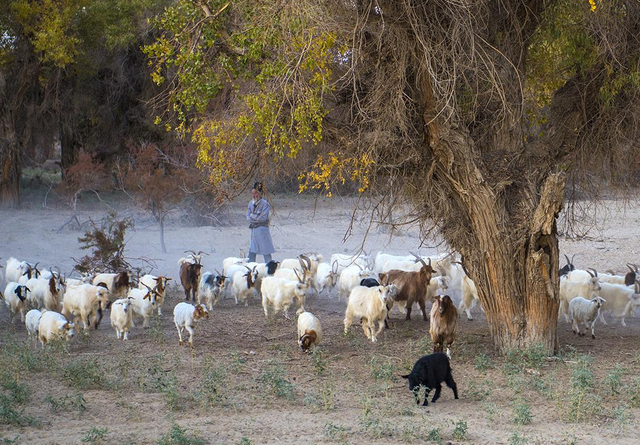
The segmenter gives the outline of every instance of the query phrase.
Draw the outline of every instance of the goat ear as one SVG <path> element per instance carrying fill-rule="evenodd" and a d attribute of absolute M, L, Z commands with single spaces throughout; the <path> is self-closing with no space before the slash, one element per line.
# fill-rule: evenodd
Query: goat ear
<path fill-rule="evenodd" d="M 408 379 L 410 375 L 411 374 L 406 374 L 408 375 L 401 375 L 399 376 L 405 379 Z"/>

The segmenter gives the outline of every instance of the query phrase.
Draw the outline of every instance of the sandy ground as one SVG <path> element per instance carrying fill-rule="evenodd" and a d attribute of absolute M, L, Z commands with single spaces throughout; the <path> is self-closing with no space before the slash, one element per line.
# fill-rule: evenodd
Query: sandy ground
<path fill-rule="evenodd" d="M 29 444 L 99 443 L 106 444 L 156 444 L 175 425 L 211 444 L 448 443 L 637 444 L 640 415 L 640 318 L 628 319 L 626 329 L 615 323 L 597 326 L 598 339 L 576 338 L 567 323 L 560 321 L 561 356 L 554 358 L 508 360 L 494 353 L 483 313 L 476 308 L 473 322 L 462 318 L 452 363 L 461 398 L 456 400 L 445 386 L 441 400 L 427 408 L 416 407 L 403 379 L 398 377 L 429 349 L 428 325 L 416 316 L 407 323 L 399 312 L 393 312 L 394 324 L 377 345 L 368 342 L 357 324 L 347 336 L 341 334 L 345 303 L 332 294 L 308 298 L 308 308 L 323 321 L 324 339 L 319 354 L 304 356 L 295 343 L 295 324 L 282 318 L 266 322 L 257 299 L 247 307 L 235 306 L 231 298 L 220 301 L 208 320 L 197 327 L 194 352 L 178 346 L 170 309 L 182 299 L 182 290 L 172 286 L 164 306 L 164 316 L 153 321 L 150 329 L 135 328 L 128 343 L 118 342 L 106 317 L 97 331 L 75 337 L 67 350 L 42 351 L 29 345 L 23 324 L 10 322 L 5 305 L 0 310 L 0 361 L 5 395 L 9 393 L 5 383 L 15 378 L 28 389 L 28 397 L 18 408 L 36 424 L 21 426 L 0 422 L 0 440 Z M 311 250 L 325 254 L 357 251 L 362 244 L 367 251 L 438 253 L 438 248 L 421 246 L 414 228 L 393 235 L 368 225 L 366 214 L 357 219 L 346 242 L 353 206 L 353 201 L 276 196 L 272 232 L 278 260 Z M 155 260 L 158 272 L 178 278 L 176 262 L 186 249 L 206 250 L 205 270 L 220 268 L 222 259 L 247 248 L 249 233 L 244 220 L 245 202 L 238 202 L 226 216 L 225 225 L 217 227 L 179 227 L 177 219 L 168 226 L 166 234 L 167 254 L 160 252 L 157 226 L 145 214 L 126 212 L 136 220 L 136 228 L 128 233 L 127 253 L 130 258 L 147 257 Z M 37 209 L 0 212 L 0 257 L 14 256 L 71 271 L 73 259 L 84 255 L 76 239 L 83 233 L 69 228 L 58 230 L 71 216 L 67 212 Z M 580 240 L 561 240 L 562 251 L 575 255 L 576 266 L 623 272 L 626 262 L 640 262 L 640 208 L 609 203 L 598 211 L 600 225 Z M 103 218 L 105 210 L 97 208 L 80 213 L 80 221 Z M 593 379 L 580 380 L 589 390 L 579 393 L 576 381 L 581 371 Z M 78 408 L 79 394 L 86 409 Z M 587 356 L 591 361 L 581 368 Z"/>

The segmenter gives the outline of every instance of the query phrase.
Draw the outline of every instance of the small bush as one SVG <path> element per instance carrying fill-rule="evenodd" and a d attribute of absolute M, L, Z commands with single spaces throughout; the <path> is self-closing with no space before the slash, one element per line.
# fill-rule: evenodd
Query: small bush
<path fill-rule="evenodd" d="M 82 393 L 78 393 L 72 396 L 68 395 L 58 398 L 54 398 L 50 395 L 44 399 L 50 406 L 51 410 L 54 412 L 66 411 L 70 411 L 75 410 L 79 414 L 83 413 L 86 409 L 86 401 L 84 398 Z"/>
<path fill-rule="evenodd" d="M 174 423 L 171 428 L 168 434 L 162 435 L 158 442 L 158 445 L 203 445 L 206 443 L 205 440 L 200 438 L 195 435 L 191 435 L 187 433 L 186 429 L 183 429 L 178 425 Z"/>
<path fill-rule="evenodd" d="M 227 380 L 226 374 L 223 368 L 213 366 L 213 360 L 210 356 L 204 359 L 203 371 L 204 375 L 198 387 L 198 389 L 195 395 L 195 399 L 198 400 L 203 408 L 218 405 L 226 401 L 225 388 Z"/>
<path fill-rule="evenodd" d="M 442 444 L 444 443 L 442 437 L 440 428 L 433 428 L 428 431 L 426 436 L 426 440 L 429 442 L 433 442 L 437 444 Z"/>
<path fill-rule="evenodd" d="M 263 372 L 260 378 L 261 381 L 269 390 L 275 396 L 289 400 L 294 400 L 296 397 L 294 384 L 290 383 L 285 369 L 279 363 L 272 362 Z"/>
<path fill-rule="evenodd" d="M 25 403 L 29 397 L 29 389 L 20 384 L 15 379 L 10 379 L 2 382 L 2 392 L 0 392 L 0 422 L 17 426 L 39 425 L 39 420 L 33 417 L 24 414 L 24 410 L 18 407 Z"/>
<path fill-rule="evenodd" d="M 103 368 L 95 361 L 83 359 L 77 359 L 68 362 L 63 369 L 63 378 L 73 387 L 84 390 L 91 389 L 107 389 L 111 386 L 106 376 Z"/>
<path fill-rule="evenodd" d="M 466 439 L 468 430 L 468 426 L 466 421 L 462 420 L 458 420 L 458 421 L 454 423 L 454 429 L 452 433 L 452 437 L 456 440 L 461 441 Z"/>
<path fill-rule="evenodd" d="M 370 375 L 376 380 L 393 380 L 395 371 L 394 365 L 388 360 L 384 361 L 374 356 L 370 361 L 371 370 Z"/>
<path fill-rule="evenodd" d="M 108 428 L 102 428 L 92 427 L 85 435 L 81 440 L 83 443 L 100 444 L 105 437 L 108 433 Z"/>
<path fill-rule="evenodd" d="M 318 375 L 323 375 L 327 369 L 328 363 L 324 357 L 322 353 L 318 348 L 314 348 L 311 355 L 313 365 L 315 370 Z"/>
<path fill-rule="evenodd" d="M 509 438 L 509 445 L 524 445 L 528 442 L 526 438 L 527 437 L 521 436 L 518 432 L 514 432 Z"/>
<path fill-rule="evenodd" d="M 614 395 L 619 394 L 619 390 L 622 385 L 622 377 L 625 371 L 621 365 L 617 364 L 610 372 L 605 379 L 605 385 L 609 388 L 610 395 Z"/>
<path fill-rule="evenodd" d="M 493 367 L 493 365 L 489 356 L 484 353 L 481 353 L 475 356 L 475 369 L 481 372 L 485 372 L 486 370 L 494 368 Z"/>
<path fill-rule="evenodd" d="M 516 425 L 526 425 L 531 423 L 533 418 L 531 411 L 531 408 L 527 401 L 523 400 L 515 402 L 513 413 L 514 417 L 513 420 Z"/>

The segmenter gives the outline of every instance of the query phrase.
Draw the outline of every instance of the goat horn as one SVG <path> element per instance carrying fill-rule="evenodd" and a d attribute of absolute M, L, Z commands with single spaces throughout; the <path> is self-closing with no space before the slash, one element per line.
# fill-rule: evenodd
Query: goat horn
<path fill-rule="evenodd" d="M 576 254 L 573 254 L 571 259 L 571 263 L 573 266 L 573 261 Z"/>
<path fill-rule="evenodd" d="M 293 269 L 296 276 L 301 284 L 303 283 L 303 281 L 298 273 L 297 269 Z"/>
<path fill-rule="evenodd" d="M 572 264 L 571 263 L 568 256 L 566 255 L 568 254 L 564 254 L 565 257 L 568 265 Z"/>
<path fill-rule="evenodd" d="M 191 250 L 186 250 L 182 253 L 194 253 L 192 254 L 197 255 L 195 251 Z"/>
<path fill-rule="evenodd" d="M 424 268 L 427 268 L 427 265 L 421 257 L 412 252 L 410 252 L 417 260 L 421 262 Z M 429 258 L 429 263 L 428 267 L 431 267 L 431 258 Z"/>
<path fill-rule="evenodd" d="M 632 273 L 635 273 L 637 269 L 637 266 L 635 271 L 634 269 L 630 263 L 627 263 L 626 265 Z"/>
<path fill-rule="evenodd" d="M 198 251 L 198 255 L 202 255 L 203 254 L 208 256 L 209 254 L 203 251 Z"/>
<path fill-rule="evenodd" d="M 336 274 L 338 269 L 338 262 L 336 259 L 332 264 L 332 273 Z"/>

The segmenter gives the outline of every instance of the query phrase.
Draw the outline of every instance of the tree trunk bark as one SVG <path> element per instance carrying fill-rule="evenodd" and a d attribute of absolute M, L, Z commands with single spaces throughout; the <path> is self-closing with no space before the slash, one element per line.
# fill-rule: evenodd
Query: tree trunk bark
<path fill-rule="evenodd" d="M 496 185 L 485 179 L 480 169 L 481 161 L 471 138 L 461 130 L 451 128 L 439 122 L 429 79 L 422 80 L 425 140 L 433 153 L 433 163 L 427 174 L 426 184 L 431 187 L 444 187 L 446 195 L 456 197 L 449 203 L 453 212 L 460 215 L 456 223 L 442 228 L 443 236 L 462 256 L 464 266 L 476 284 L 481 302 L 486 314 L 494 344 L 501 351 L 525 348 L 540 344 L 549 355 L 558 350 L 557 324 L 559 284 L 558 280 L 559 258 L 556 218 L 562 208 L 565 177 L 564 173 L 550 174 L 537 183 L 534 177 L 516 178 L 502 185 Z M 504 197 L 509 192 L 509 200 Z"/>
<path fill-rule="evenodd" d="M 166 244 L 165 246 L 164 227 L 164 215 L 161 215 L 159 219 L 160 231 L 160 240 L 161 248 L 163 253 L 167 253 Z"/>
<path fill-rule="evenodd" d="M 8 206 L 16 208 L 20 206 L 20 148 L 15 140 L 7 137 L 0 139 L 0 203 L 4 206 Z"/>

